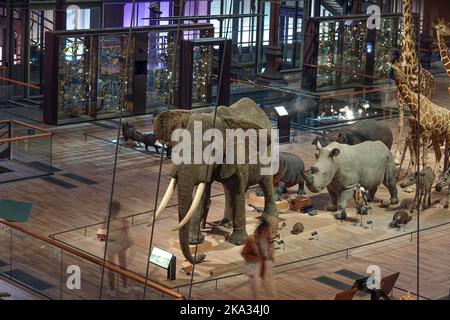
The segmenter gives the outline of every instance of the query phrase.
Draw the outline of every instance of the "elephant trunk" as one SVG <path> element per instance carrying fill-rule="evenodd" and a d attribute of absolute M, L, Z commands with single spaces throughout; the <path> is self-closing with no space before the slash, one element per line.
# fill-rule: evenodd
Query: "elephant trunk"
<path fill-rule="evenodd" d="M 190 184 L 185 181 L 182 182 L 180 181 L 178 189 L 178 200 L 179 220 L 180 222 L 185 221 L 186 214 L 193 209 L 191 205 L 195 201 L 192 201 L 192 195 L 194 184 Z M 184 256 L 190 263 L 194 264 L 202 262 L 206 256 L 203 254 L 199 254 L 194 258 L 190 250 L 189 241 L 189 234 L 190 222 L 188 221 L 178 229 L 179 235 L 180 247 L 182 252 Z"/>

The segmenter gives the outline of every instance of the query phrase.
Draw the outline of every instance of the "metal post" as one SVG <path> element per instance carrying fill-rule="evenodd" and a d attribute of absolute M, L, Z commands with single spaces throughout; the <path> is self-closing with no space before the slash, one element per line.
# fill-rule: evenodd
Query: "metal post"
<path fill-rule="evenodd" d="M 29 8 L 25 8 L 23 15 L 23 28 L 24 32 L 23 37 L 23 49 L 24 55 L 22 59 L 23 71 L 23 80 L 25 83 L 29 83 L 30 77 L 30 39 L 30 20 L 31 16 Z M 22 96 L 25 98 L 29 98 L 29 87 L 24 87 L 24 91 Z"/>
<path fill-rule="evenodd" d="M 60 249 L 60 275 L 61 279 L 60 284 L 60 300 L 62 300 L 63 294 L 63 251 L 64 250 Z"/>
<path fill-rule="evenodd" d="M 11 141 L 8 141 L 8 160 L 11 160 Z M 9 121 L 8 124 L 8 137 L 10 140 L 11 136 L 11 121 Z"/>
<path fill-rule="evenodd" d="M 10 228 L 10 278 L 12 279 L 13 262 L 13 232 L 12 227 L 8 227 Z"/>

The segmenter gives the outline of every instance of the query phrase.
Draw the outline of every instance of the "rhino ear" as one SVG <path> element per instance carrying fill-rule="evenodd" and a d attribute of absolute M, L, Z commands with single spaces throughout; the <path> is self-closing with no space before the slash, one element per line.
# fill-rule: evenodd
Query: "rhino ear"
<path fill-rule="evenodd" d="M 347 143 L 347 139 L 345 134 L 341 133 L 339 133 L 338 136 L 338 142 L 341 143 L 345 144 Z"/>
<path fill-rule="evenodd" d="M 340 154 L 340 150 L 337 148 L 335 148 L 331 151 L 330 155 L 331 157 L 335 157 L 339 155 Z"/>

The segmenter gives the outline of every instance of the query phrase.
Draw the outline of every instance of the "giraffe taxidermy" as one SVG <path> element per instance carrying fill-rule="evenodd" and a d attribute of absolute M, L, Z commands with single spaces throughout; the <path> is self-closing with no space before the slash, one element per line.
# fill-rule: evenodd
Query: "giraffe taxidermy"
<path fill-rule="evenodd" d="M 433 25 L 436 30 L 437 37 L 441 60 L 448 75 L 450 78 L 450 54 L 444 38 L 450 36 L 450 24 L 448 23 L 444 20 L 439 20 L 437 23 L 433 24 Z M 450 86 L 448 89 L 448 93 L 450 94 Z"/>
<path fill-rule="evenodd" d="M 410 108 L 412 114 L 408 118 L 411 130 L 408 136 L 407 141 L 411 156 L 410 165 L 410 170 L 416 166 L 416 154 L 420 152 L 420 146 L 415 143 L 417 139 L 417 126 L 419 129 L 422 148 L 422 163 L 423 167 L 427 167 L 428 157 L 428 149 L 431 141 L 435 155 L 435 164 L 434 168 L 435 172 L 439 169 L 439 164 L 442 157 L 441 146 L 445 141 L 448 145 L 450 142 L 450 110 L 435 104 L 427 97 L 422 95 L 420 97 L 420 118 L 419 115 L 419 95 L 411 89 L 407 84 L 407 78 L 400 65 L 396 64 L 392 66 L 395 70 L 396 80 L 399 92 L 402 99 Z"/>
<path fill-rule="evenodd" d="M 398 65 L 405 76 L 406 85 L 415 93 L 420 92 L 421 96 L 426 96 L 430 101 L 434 92 L 434 79 L 430 72 L 424 69 L 419 62 L 416 51 L 416 45 L 414 40 L 413 29 L 412 0 L 402 0 L 403 6 L 403 26 L 404 34 L 402 40 L 402 47 L 400 59 Z M 399 114 L 398 129 L 396 140 L 395 160 L 398 165 L 402 157 L 402 153 L 400 144 L 400 140 L 403 132 L 404 110 L 406 104 L 400 91 L 398 93 L 398 110 Z M 420 88 L 419 85 L 419 71 L 420 73 Z M 411 126 L 411 131 L 415 131 L 414 130 Z M 409 167 L 411 168 L 411 163 Z"/>

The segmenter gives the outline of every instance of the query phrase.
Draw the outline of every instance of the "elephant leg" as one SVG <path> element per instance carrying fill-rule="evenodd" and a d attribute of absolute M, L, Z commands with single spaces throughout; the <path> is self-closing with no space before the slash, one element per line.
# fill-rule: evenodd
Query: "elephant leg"
<path fill-rule="evenodd" d="M 334 192 L 330 190 L 328 190 L 329 196 L 328 204 L 327 209 L 327 211 L 337 211 L 338 205 L 338 195 Z"/>
<path fill-rule="evenodd" d="M 279 181 L 277 188 L 275 190 L 275 200 L 277 201 L 281 201 L 282 199 L 282 193 L 283 195 L 285 188 L 285 183 L 283 181 Z"/>
<path fill-rule="evenodd" d="M 265 204 L 264 211 L 266 214 L 271 215 L 278 216 L 278 212 L 277 207 L 275 200 L 275 193 L 273 185 L 273 178 L 272 174 L 267 176 L 263 176 L 261 182 L 259 183 L 263 190 L 265 200 Z"/>
<path fill-rule="evenodd" d="M 234 208 L 233 204 L 234 202 L 233 197 L 234 199 L 232 188 L 229 187 L 231 186 L 224 185 L 225 201 L 224 216 L 219 223 L 221 227 L 222 226 L 226 228 L 230 228 L 234 225 L 232 224 L 233 218 L 233 214 Z"/>
<path fill-rule="evenodd" d="M 345 190 L 339 195 L 338 200 L 338 209 L 336 214 L 335 215 L 336 218 L 340 220 L 345 220 L 347 216 L 346 211 L 345 212 L 347 205 L 348 201 L 353 197 L 353 189 L 347 189 L 349 190 Z"/>
<path fill-rule="evenodd" d="M 227 241 L 236 245 L 242 245 L 248 236 L 246 229 L 246 221 L 245 198 L 245 194 L 235 194 L 234 197 L 235 202 L 234 205 L 235 212 L 234 210 L 233 227 L 233 232 L 227 237 Z"/>

